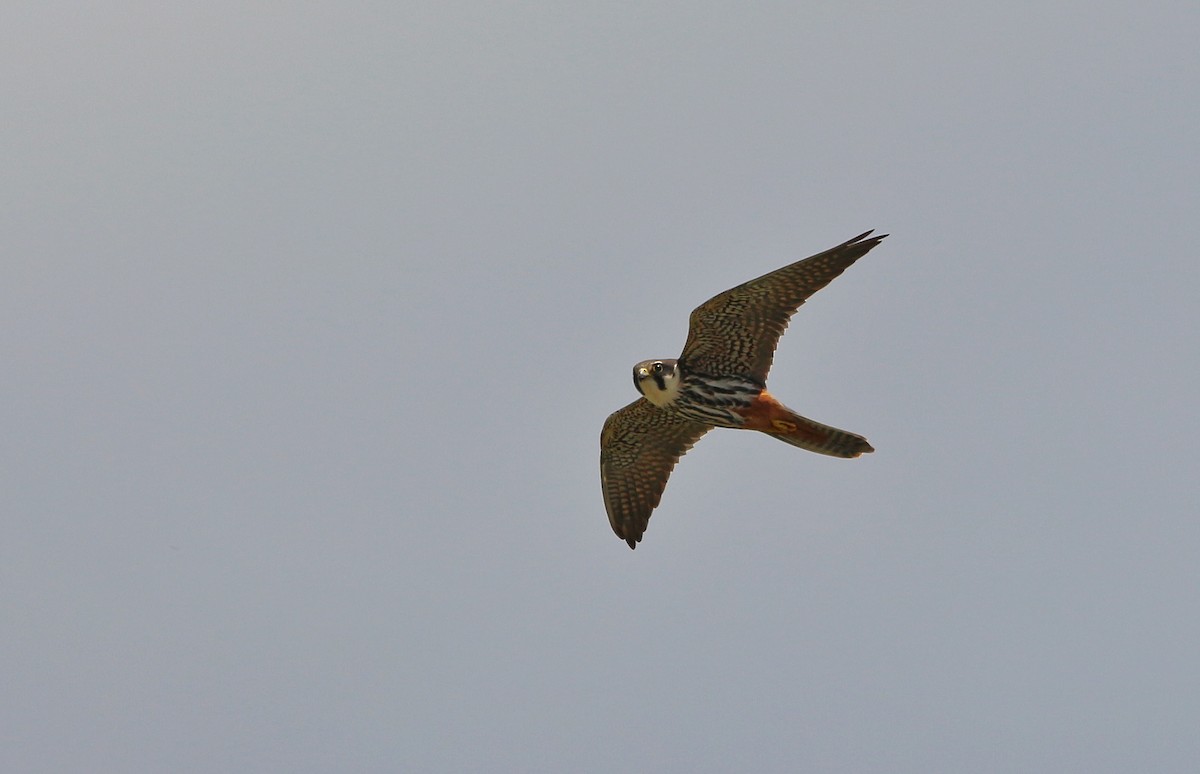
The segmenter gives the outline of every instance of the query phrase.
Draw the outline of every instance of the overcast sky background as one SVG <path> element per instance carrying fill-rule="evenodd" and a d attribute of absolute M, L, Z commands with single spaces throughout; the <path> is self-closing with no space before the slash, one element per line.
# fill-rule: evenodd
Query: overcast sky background
<path fill-rule="evenodd" d="M 5 771 L 1194 772 L 1200 765 L 1200 536 L 1197 216 L 1200 212 L 1200 7 L 1194 2 L 837 3 L 243 3 L 12 3 L 1 10 L 0 375 L 3 533 L 0 548 L 0 768 Z M 713 432 L 678 467 L 637 552 L 610 533 L 598 484 L 598 435 L 606 415 L 633 399 L 632 363 L 679 354 L 690 309 L 717 292 L 871 229 L 892 236 L 801 309 L 777 353 L 771 390 L 800 413 L 867 436 L 878 452 L 854 461 L 821 458 L 753 433 Z"/>

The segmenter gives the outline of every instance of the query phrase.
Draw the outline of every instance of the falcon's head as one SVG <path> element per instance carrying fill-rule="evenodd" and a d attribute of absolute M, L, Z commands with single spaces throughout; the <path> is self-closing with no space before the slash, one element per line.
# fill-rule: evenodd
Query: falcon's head
<path fill-rule="evenodd" d="M 634 366 L 633 375 L 635 386 L 641 394 L 654 404 L 661 407 L 672 403 L 678 395 L 680 376 L 676 360 L 668 359 L 666 360 L 651 360 L 643 361 Z"/>

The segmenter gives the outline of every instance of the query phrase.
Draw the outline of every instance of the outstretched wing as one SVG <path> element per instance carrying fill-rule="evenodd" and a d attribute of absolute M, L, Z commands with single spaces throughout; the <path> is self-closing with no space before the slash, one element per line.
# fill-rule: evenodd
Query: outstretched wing
<path fill-rule="evenodd" d="M 646 529 L 651 513 L 658 504 L 670 473 L 677 462 L 711 426 L 684 418 L 676 412 L 656 407 L 643 397 L 608 416 L 602 431 L 600 449 L 600 473 L 605 505 L 613 531 L 634 549 Z"/>
<path fill-rule="evenodd" d="M 691 371 L 713 375 L 749 375 L 764 383 L 772 362 L 775 348 L 791 317 L 806 299 L 829 283 L 858 259 L 880 243 L 887 235 L 871 237 L 868 231 L 840 245 L 767 274 L 719 294 L 698 307 L 691 313 L 688 338 L 679 360 Z"/>

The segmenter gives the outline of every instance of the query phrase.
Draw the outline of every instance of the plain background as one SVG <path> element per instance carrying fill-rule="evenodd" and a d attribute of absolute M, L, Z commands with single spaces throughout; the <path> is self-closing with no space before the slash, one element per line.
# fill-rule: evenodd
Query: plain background
<path fill-rule="evenodd" d="M 217 3 L 9 3 L 1 13 L 0 404 L 3 416 L 0 570 L 0 768 L 6 771 L 1191 772 L 1200 768 L 1200 515 L 1196 463 L 1200 366 L 1196 221 L 1200 208 L 1200 7 L 1194 2 L 837 3 Z M 610 533 L 598 488 L 598 433 L 607 414 L 635 398 L 629 370 L 638 359 L 678 355 L 691 308 L 721 290 L 871 229 L 892 236 L 799 311 L 777 355 L 771 390 L 800 413 L 866 435 L 879 451 L 854 462 L 819 457 L 751 433 L 713 432 L 681 463 L 636 553 Z"/>

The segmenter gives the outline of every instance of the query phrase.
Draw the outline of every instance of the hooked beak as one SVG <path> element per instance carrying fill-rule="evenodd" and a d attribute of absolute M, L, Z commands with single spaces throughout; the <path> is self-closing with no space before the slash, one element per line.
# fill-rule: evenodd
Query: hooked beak
<path fill-rule="evenodd" d="M 639 393 L 644 395 L 644 392 L 641 386 L 642 381 L 649 377 L 649 371 L 644 367 L 634 369 L 633 379 L 635 386 Z"/>

